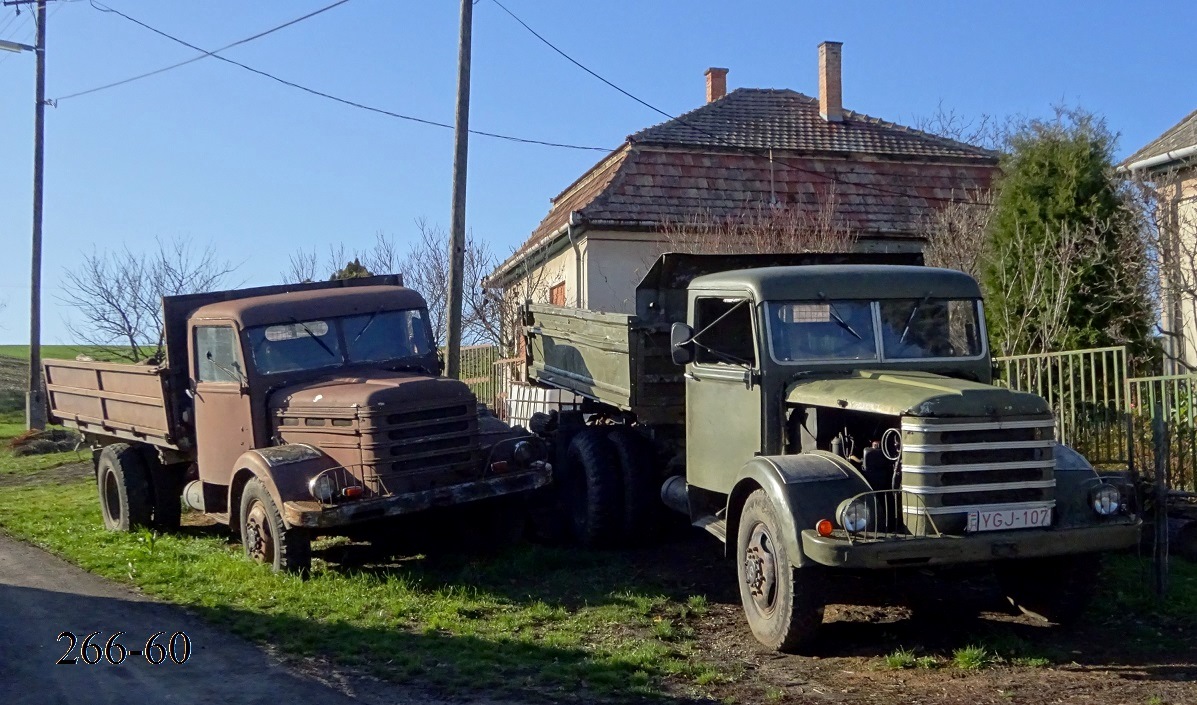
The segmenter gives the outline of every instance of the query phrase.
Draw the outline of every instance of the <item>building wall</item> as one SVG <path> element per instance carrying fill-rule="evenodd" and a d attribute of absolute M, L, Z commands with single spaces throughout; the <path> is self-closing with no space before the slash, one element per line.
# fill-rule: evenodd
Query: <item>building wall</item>
<path fill-rule="evenodd" d="M 1179 339 L 1174 343 L 1173 352 L 1183 362 L 1165 371 L 1180 374 L 1197 372 L 1197 169 L 1181 176 L 1178 187 L 1174 186 L 1162 189 L 1161 196 L 1171 201 L 1173 220 L 1171 226 L 1176 233 L 1175 250 L 1172 255 L 1175 266 L 1172 275 L 1176 282 L 1171 284 L 1168 279 L 1168 272 L 1162 272 L 1164 279 L 1165 307 L 1162 318 L 1165 331 L 1179 331 Z M 1170 311 L 1167 302 L 1170 297 L 1172 306 Z"/>

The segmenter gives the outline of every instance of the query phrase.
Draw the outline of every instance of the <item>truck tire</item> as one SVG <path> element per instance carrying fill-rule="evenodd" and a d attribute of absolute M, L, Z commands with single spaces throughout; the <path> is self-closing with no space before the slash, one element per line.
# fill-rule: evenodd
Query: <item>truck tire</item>
<path fill-rule="evenodd" d="M 247 558 L 251 560 L 269 565 L 277 572 L 297 573 L 306 576 L 310 569 L 311 559 L 311 535 L 303 529 L 286 528 L 277 505 L 260 479 L 254 477 L 248 481 L 243 491 L 240 510 L 241 537 Z"/>
<path fill-rule="evenodd" d="M 569 444 L 566 463 L 560 476 L 560 496 L 567 515 L 567 525 L 573 540 L 584 547 L 593 548 L 610 546 L 616 543 L 621 536 L 623 520 L 622 512 L 623 496 L 619 466 L 615 451 L 604 430 L 596 427 L 589 427 L 576 434 Z"/>
<path fill-rule="evenodd" d="M 1094 554 L 1077 555 L 1009 561 L 995 566 L 995 571 L 999 584 L 1010 603 L 1026 615 L 1036 619 L 1068 626 L 1079 620 L 1094 596 L 1101 567 L 1101 556 Z"/>
<path fill-rule="evenodd" d="M 623 517 L 621 538 L 626 545 L 641 545 L 652 540 L 660 514 L 661 504 L 659 497 L 661 483 L 655 468 L 653 448 L 643 436 L 626 427 L 616 427 L 609 432 L 608 437 L 619 463 L 623 493 Z"/>
<path fill-rule="evenodd" d="M 99 497 L 105 528 L 109 530 L 126 532 L 150 525 L 152 508 L 148 472 L 141 454 L 129 444 L 119 443 L 103 447 L 96 460 L 96 474 Z"/>
<path fill-rule="evenodd" d="M 814 569 L 797 569 L 782 540 L 781 523 L 771 502 L 764 490 L 756 490 L 748 498 L 742 510 L 737 537 L 737 574 L 743 606 L 751 631 L 760 643 L 774 650 L 791 653 L 800 651 L 812 643 L 823 618 L 824 604 Z"/>

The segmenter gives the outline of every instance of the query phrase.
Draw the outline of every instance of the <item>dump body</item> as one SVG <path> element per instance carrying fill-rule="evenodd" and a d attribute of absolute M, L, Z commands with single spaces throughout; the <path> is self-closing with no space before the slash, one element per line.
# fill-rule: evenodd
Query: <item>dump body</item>
<path fill-rule="evenodd" d="M 172 399 L 166 369 L 156 366 L 65 360 L 49 360 L 44 366 L 50 415 L 64 425 L 84 433 L 146 443 L 176 452 L 186 452 L 192 448 L 192 440 L 187 431 L 172 424 L 173 415 L 170 410 Z"/>
<path fill-rule="evenodd" d="M 596 312 L 545 304 L 532 304 L 527 309 L 529 364 L 528 372 L 531 379 L 548 386 L 562 388 L 635 414 L 647 424 L 682 423 L 685 405 L 682 369 L 673 364 L 670 356 L 668 327 L 661 324 L 642 323 L 635 315 Z"/>

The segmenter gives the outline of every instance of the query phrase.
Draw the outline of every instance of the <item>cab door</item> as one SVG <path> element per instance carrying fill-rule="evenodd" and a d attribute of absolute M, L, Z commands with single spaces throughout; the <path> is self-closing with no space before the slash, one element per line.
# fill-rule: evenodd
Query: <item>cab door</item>
<path fill-rule="evenodd" d="M 254 447 L 253 422 L 245 365 L 242 360 L 237 330 L 231 322 L 203 322 L 192 326 L 192 381 L 199 476 L 204 483 L 227 486 L 231 481 L 235 462 L 242 453 Z"/>
<path fill-rule="evenodd" d="M 722 494 L 730 492 L 740 467 L 761 450 L 762 402 L 755 331 L 755 307 L 747 293 L 730 293 L 726 295 L 698 292 L 693 295 L 690 311 L 694 334 L 694 358 L 685 374 L 687 483 Z"/>

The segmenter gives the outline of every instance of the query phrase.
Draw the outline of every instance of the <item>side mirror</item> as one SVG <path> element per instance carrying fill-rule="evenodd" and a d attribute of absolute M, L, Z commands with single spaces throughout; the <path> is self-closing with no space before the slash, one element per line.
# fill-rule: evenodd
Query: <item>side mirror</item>
<path fill-rule="evenodd" d="M 670 340 L 672 361 L 677 365 L 685 365 L 692 361 L 694 357 L 693 328 L 683 322 L 676 322 L 672 325 Z"/>

